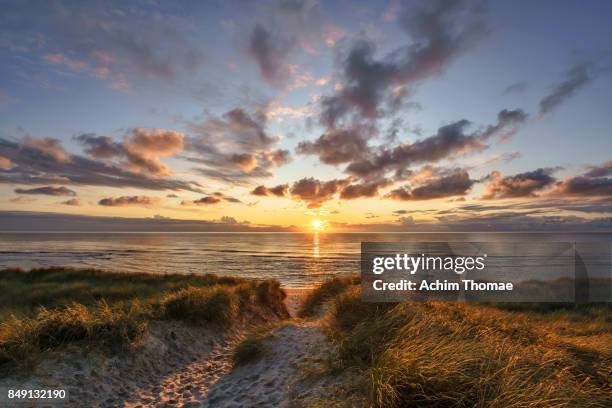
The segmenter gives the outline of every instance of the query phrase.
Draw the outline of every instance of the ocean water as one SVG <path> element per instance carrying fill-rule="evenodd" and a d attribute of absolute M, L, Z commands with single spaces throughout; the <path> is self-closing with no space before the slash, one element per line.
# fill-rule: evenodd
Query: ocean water
<path fill-rule="evenodd" d="M 215 274 L 241 277 L 274 278 L 279 280 L 284 287 L 307 288 L 332 276 L 360 274 L 360 242 L 526 242 L 612 242 L 612 233 L 382 233 L 0 233 L 0 268 L 11 267 L 28 268 L 46 266 L 87 267 L 126 272 Z M 507 259 L 507 265 L 522 270 L 525 266 L 512 259 Z"/>

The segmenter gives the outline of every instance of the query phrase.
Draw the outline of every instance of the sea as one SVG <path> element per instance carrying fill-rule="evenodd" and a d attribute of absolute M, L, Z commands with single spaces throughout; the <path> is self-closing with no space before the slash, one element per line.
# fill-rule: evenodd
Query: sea
<path fill-rule="evenodd" d="M 331 277 L 341 275 L 355 275 L 360 273 L 361 242 L 489 242 L 493 243 L 558 242 L 612 242 L 612 233 L 410 233 L 334 233 L 328 232 L 304 233 L 94 233 L 40 232 L 36 233 L 0 233 L 0 268 L 17 267 L 25 269 L 52 266 L 67 266 L 79 268 L 93 268 L 124 272 L 144 272 L 158 274 L 178 273 L 201 274 L 213 273 L 222 276 L 278 279 L 285 288 L 307 288 Z M 527 261 L 516 258 L 503 261 L 520 270 L 525 269 L 521 262 Z M 534 262 L 547 262 L 542 259 Z"/>

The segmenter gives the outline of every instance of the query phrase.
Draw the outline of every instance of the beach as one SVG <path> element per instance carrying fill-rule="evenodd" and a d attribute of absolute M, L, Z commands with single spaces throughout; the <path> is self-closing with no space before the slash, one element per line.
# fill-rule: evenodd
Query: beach
<path fill-rule="evenodd" d="M 208 276 L 125 274 L 98 271 L 53 268 L 29 271 L 1 270 L 0 279 L 7 289 L 2 296 L 2 322 L 0 333 L 0 387 L 65 389 L 69 395 L 63 406 L 130 407 L 322 407 L 401 407 L 405 402 L 436 398 L 451 406 L 466 397 L 473 404 L 508 406 L 517 400 L 535 407 L 554 400 L 559 407 L 604 407 L 609 401 L 611 323 L 609 305 L 562 306 L 528 305 L 511 308 L 447 302 L 407 302 L 396 304 L 369 304 L 361 302 L 358 277 L 331 279 L 313 289 L 282 289 L 277 282 Z M 29 283 L 28 295 L 20 294 L 22 281 Z M 47 309 L 30 308 L 31 302 L 46 303 Z M 79 287 L 66 296 L 64 286 Z M 50 293 L 50 297 L 41 298 L 40 287 Z M 419 384 L 419 392 L 404 384 Z M 558 377 L 569 370 L 573 375 Z"/>

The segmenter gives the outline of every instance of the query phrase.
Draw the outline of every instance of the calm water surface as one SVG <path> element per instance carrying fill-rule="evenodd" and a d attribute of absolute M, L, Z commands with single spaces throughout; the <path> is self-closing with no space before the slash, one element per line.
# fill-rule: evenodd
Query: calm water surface
<path fill-rule="evenodd" d="M 55 265 L 79 267 L 88 267 L 127 272 L 216 274 L 221 275 L 278 279 L 285 287 L 308 287 L 335 275 L 359 274 L 360 243 L 364 241 L 395 242 L 464 241 L 522 241 L 526 240 L 566 242 L 583 241 L 612 241 L 612 233 L 557 234 L 485 233 L 409 233 L 405 234 L 379 233 L 129 233 L 0 233 L 0 267 L 17 267 L 26 268 Z"/>

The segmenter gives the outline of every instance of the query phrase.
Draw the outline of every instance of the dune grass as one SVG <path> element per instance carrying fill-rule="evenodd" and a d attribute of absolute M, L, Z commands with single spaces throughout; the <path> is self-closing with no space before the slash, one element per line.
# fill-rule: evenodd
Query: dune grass
<path fill-rule="evenodd" d="M 612 407 L 612 367 L 612 322 L 609 305 L 574 306 L 557 309 L 534 305 L 519 311 L 506 310 L 489 305 L 443 302 L 384 304 L 361 303 L 359 286 L 352 286 L 334 297 L 330 313 L 329 334 L 340 350 L 334 364 L 340 365 L 340 369 L 357 369 L 363 385 L 361 389 L 366 406 L 387 407 L 423 406 L 430 407 Z"/>
<path fill-rule="evenodd" d="M 233 350 L 232 359 L 234 366 L 237 366 L 247 364 L 257 360 L 263 356 L 268 350 L 267 342 L 274 336 L 274 332 L 280 325 L 273 323 L 271 324 L 264 324 L 257 326 L 249 331 Z"/>
<path fill-rule="evenodd" d="M 344 291 L 351 286 L 360 284 L 360 277 L 351 276 L 349 277 L 336 277 L 325 281 L 321 284 L 307 296 L 298 314 L 299 317 L 311 317 L 315 315 L 320 307 L 327 301 L 332 299 Z"/>
<path fill-rule="evenodd" d="M 0 306 L 3 312 L 0 318 L 0 364 L 32 365 L 41 353 L 68 344 L 77 343 L 112 352 L 124 350 L 138 343 L 153 320 L 182 320 L 190 324 L 211 325 L 224 329 L 237 322 L 255 320 L 263 321 L 288 317 L 283 301 L 285 295 L 278 282 L 216 277 L 212 275 L 197 276 L 183 275 L 116 274 L 95 270 L 80 270 L 56 268 L 29 270 L 0 270 Z"/>

